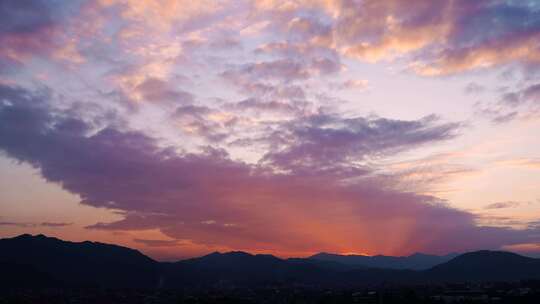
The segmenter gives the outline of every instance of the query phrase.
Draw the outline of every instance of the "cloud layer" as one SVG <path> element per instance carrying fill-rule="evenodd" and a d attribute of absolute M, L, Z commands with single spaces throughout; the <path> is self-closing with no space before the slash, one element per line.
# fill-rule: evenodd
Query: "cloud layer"
<path fill-rule="evenodd" d="M 140 238 L 134 241 L 144 246 L 169 248 L 183 243 L 285 253 L 326 251 L 404 254 L 416 251 L 444 252 L 517 245 L 538 242 L 538 226 L 522 230 L 478 226 L 478 215 L 452 207 L 450 203 L 429 194 L 431 185 L 474 170 L 470 164 L 457 163 L 455 153 L 424 155 L 418 151 L 456 143 L 484 118 L 497 125 L 540 118 L 539 56 L 540 52 L 540 6 L 526 1 L 339 0 L 241 1 L 126 0 L 50 1 L 12 1 L 0 3 L 0 46 L 0 149 L 6 156 L 33 165 L 45 179 L 80 197 L 82 204 L 115 211 L 124 218 L 113 223 L 96 223 L 87 229 L 112 230 L 159 230 L 170 239 L 166 241 Z M 433 85 L 434 91 L 406 95 L 410 82 L 400 82 L 402 76 L 411 81 L 443 81 L 446 86 Z M 476 102 L 473 107 L 454 100 L 452 81 L 465 74 L 464 95 Z M 517 155 L 507 166 L 534 168 L 539 162 L 533 157 Z M 486 210 L 512 207 L 513 200 L 490 199 Z M 519 75 L 505 78 L 497 88 L 492 88 L 492 73 Z M 25 227 L 17 221 L 6 220 L 1 225 Z M 62 223 L 42 222 L 42 227 L 63 227 Z M 435 110 L 421 110 L 429 103 L 441 104 Z M 468 106 L 473 118 L 460 117 Z M 380 104 L 381 113 L 369 108 Z"/>
<path fill-rule="evenodd" d="M 293 121 L 281 127 L 293 133 L 281 136 L 289 139 L 283 152 L 270 152 L 266 158 L 270 164 L 252 165 L 230 159 L 226 151 L 209 148 L 200 154 L 180 153 L 159 146 L 155 140 L 137 131 L 124 130 L 108 125 L 96 128 L 82 119 L 52 107 L 47 92 L 31 92 L 20 88 L 1 86 L 0 93 L 0 148 L 17 160 L 27 162 L 38 168 L 45 179 L 59 184 L 66 190 L 79 195 L 83 204 L 113 209 L 124 215 L 124 219 L 111 223 L 96 223 L 90 229 L 125 230 L 158 229 L 175 240 L 189 240 L 195 243 L 250 250 L 272 250 L 278 252 L 311 252 L 320 250 L 376 252 L 394 254 L 425 250 L 432 252 L 492 248 L 534 240 L 535 230 L 516 230 L 501 228 L 477 227 L 473 214 L 451 208 L 434 197 L 392 190 L 392 180 L 374 175 L 370 167 L 332 166 L 328 164 L 343 164 L 347 158 L 359 158 L 413 147 L 423 143 L 445 139 L 455 126 L 438 124 L 432 117 L 414 121 L 373 120 L 362 118 L 347 120 L 334 117 L 314 116 L 302 126 Z M 330 124 L 334 125 L 332 130 L 319 129 Z"/>

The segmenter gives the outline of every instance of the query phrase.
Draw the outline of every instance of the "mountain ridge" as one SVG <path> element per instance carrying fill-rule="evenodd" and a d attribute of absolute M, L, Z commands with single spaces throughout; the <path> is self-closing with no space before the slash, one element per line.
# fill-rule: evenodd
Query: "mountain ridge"
<path fill-rule="evenodd" d="M 438 264 L 448 261 L 458 255 L 456 252 L 441 256 L 421 253 L 416 253 L 406 256 L 392 256 L 378 255 L 372 256 L 348 254 L 350 255 L 343 255 L 331 253 L 321 252 L 307 258 L 312 259 L 337 262 L 347 265 L 376 268 L 397 269 L 426 270 Z"/>
<path fill-rule="evenodd" d="M 269 254 L 253 254 L 240 251 L 216 252 L 200 257 L 172 262 L 158 262 L 133 249 L 116 245 L 94 242 L 69 242 L 41 235 L 22 235 L 14 238 L 0 239 L 0 262 L 5 274 L 0 281 L 0 286 L 9 287 L 48 287 L 52 286 L 69 287 L 101 286 L 106 287 L 183 288 L 251 286 L 263 286 L 275 284 L 297 284 L 319 286 L 346 286 L 375 285 L 390 282 L 398 284 L 427 284 L 433 282 L 496 281 L 512 281 L 531 278 L 540 279 L 540 259 L 530 258 L 508 252 L 483 250 L 465 253 L 425 270 L 382 268 L 358 265 L 347 265 L 335 261 L 323 260 L 311 257 L 283 259 Z M 375 256 L 370 258 L 389 260 L 386 256 Z M 409 257 L 426 257 L 414 254 Z M 402 260 L 407 257 L 397 257 Z"/>

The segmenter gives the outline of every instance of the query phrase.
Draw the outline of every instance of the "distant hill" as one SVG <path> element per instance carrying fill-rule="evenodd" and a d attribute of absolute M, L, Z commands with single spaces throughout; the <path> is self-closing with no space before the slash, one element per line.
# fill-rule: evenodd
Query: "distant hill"
<path fill-rule="evenodd" d="M 376 256 L 352 255 L 343 255 L 327 253 L 319 253 L 308 258 L 314 260 L 337 262 L 341 264 L 358 268 L 359 267 L 379 268 L 390 269 L 399 269 L 422 270 L 428 269 L 434 266 L 448 261 L 459 255 L 456 253 L 441 256 L 418 253 L 408 256 L 399 257 L 378 255 Z"/>
<path fill-rule="evenodd" d="M 271 255 L 254 255 L 243 252 L 238 252 L 220 253 L 216 252 L 205 256 L 168 264 L 164 269 L 164 285 L 168 287 L 183 285 L 214 285 L 225 286 L 275 284 L 282 282 L 291 283 L 310 283 L 329 282 L 325 274 L 328 274 L 333 277 L 335 272 L 332 271 L 328 272 L 324 269 L 316 265 L 290 262 Z"/>
<path fill-rule="evenodd" d="M 445 263 L 436 266 L 430 269 L 426 272 L 430 278 L 448 281 L 513 281 L 525 279 L 536 279 L 540 278 L 540 259 L 531 258 L 508 252 L 483 250 L 474 252 L 465 253 Z"/>
<path fill-rule="evenodd" d="M 360 269 L 366 269 L 367 267 L 351 265 L 344 264 L 342 263 L 329 260 L 304 258 L 288 258 L 287 261 L 292 264 L 296 264 L 311 265 L 319 267 L 319 268 L 334 271 L 340 271 L 340 272 L 353 270 Z"/>
<path fill-rule="evenodd" d="M 527 258 L 513 253 L 494 251 L 480 251 L 463 254 L 427 270 L 416 270 L 394 269 L 398 267 L 406 268 L 424 266 L 428 257 L 417 255 L 410 256 L 401 264 L 370 264 L 379 266 L 384 265 L 392 265 L 386 269 L 348 264 L 352 256 L 345 256 L 345 264 L 335 260 L 344 256 L 321 254 L 308 258 L 281 259 L 271 255 L 254 255 L 243 252 L 214 253 L 201 257 L 175 262 L 157 262 L 135 250 L 119 246 L 93 242 L 68 242 L 44 236 L 22 235 L 14 238 L 0 239 L 0 268 L 2 272 L 0 279 L 0 288 L 23 287 L 87 287 L 206 288 L 210 287 L 223 288 L 243 286 L 293 285 L 335 287 L 376 285 L 384 283 L 409 284 L 449 281 L 509 281 L 534 278 L 540 279 L 540 259 Z M 395 261 L 391 258 L 401 261 L 405 258 L 385 257 L 387 261 Z M 414 259 L 422 260 L 414 265 Z"/>
<path fill-rule="evenodd" d="M 157 284 L 158 274 L 158 267 L 155 261 L 135 250 L 119 246 L 94 242 L 68 242 L 55 238 L 40 235 L 34 236 L 26 234 L 7 239 L 0 239 L 0 263 L 10 265 L 10 273 L 40 273 L 40 275 L 49 284 L 68 286 L 112 286 L 116 287 L 131 286 L 138 286 L 145 287 Z M 16 269 L 22 269 L 17 272 Z"/>

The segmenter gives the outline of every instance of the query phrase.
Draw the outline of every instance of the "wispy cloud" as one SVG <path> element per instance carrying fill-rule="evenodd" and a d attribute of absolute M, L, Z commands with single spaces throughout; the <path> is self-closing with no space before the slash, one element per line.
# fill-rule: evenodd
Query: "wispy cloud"
<path fill-rule="evenodd" d="M 486 207 L 485 205 L 485 209 L 501 209 L 517 207 L 523 204 L 521 202 L 511 201 L 505 201 L 503 202 L 497 202 L 489 204 Z"/>
<path fill-rule="evenodd" d="M 23 228 L 32 227 L 43 227 L 56 228 L 68 226 L 72 225 L 72 223 L 54 222 L 31 223 L 25 222 L 11 222 L 3 221 L 5 222 L 0 222 L 0 226 L 11 226 Z"/>
<path fill-rule="evenodd" d="M 141 239 L 136 239 L 138 238 L 132 240 L 136 242 L 140 243 L 146 246 L 153 247 L 170 247 L 182 245 L 182 244 L 180 240 L 161 240 Z"/>
<path fill-rule="evenodd" d="M 46 227 L 61 227 L 70 226 L 74 223 L 58 222 L 43 222 L 39 225 Z"/>

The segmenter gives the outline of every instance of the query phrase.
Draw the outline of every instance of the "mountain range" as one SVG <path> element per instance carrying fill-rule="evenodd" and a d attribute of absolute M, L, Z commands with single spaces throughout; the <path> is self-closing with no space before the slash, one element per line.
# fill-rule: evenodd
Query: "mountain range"
<path fill-rule="evenodd" d="M 319 253 L 309 257 L 310 259 L 335 262 L 345 265 L 375 268 L 400 269 L 423 270 L 428 269 L 436 265 L 446 262 L 459 255 L 457 252 L 442 256 L 417 253 L 407 256 L 402 256 L 398 257 L 379 255 L 375 256 L 357 255 L 343 255 L 327 253 Z"/>
<path fill-rule="evenodd" d="M 0 268 L 3 274 L 0 278 L 0 287 L 83 287 L 192 288 L 254 286 L 293 284 L 317 286 L 349 286 L 372 285 L 384 283 L 409 284 L 421 284 L 443 282 L 488 281 L 513 281 L 525 279 L 540 279 L 540 259 L 531 258 L 508 252 L 496 251 L 478 251 L 457 255 L 437 256 L 417 254 L 406 257 L 375 256 L 371 257 L 321 253 L 307 258 L 282 259 L 271 255 L 253 254 L 242 252 L 214 253 L 204 256 L 176 262 L 158 262 L 131 248 L 95 242 L 69 242 L 41 235 L 34 236 L 26 234 L 12 238 L 0 239 Z"/>

